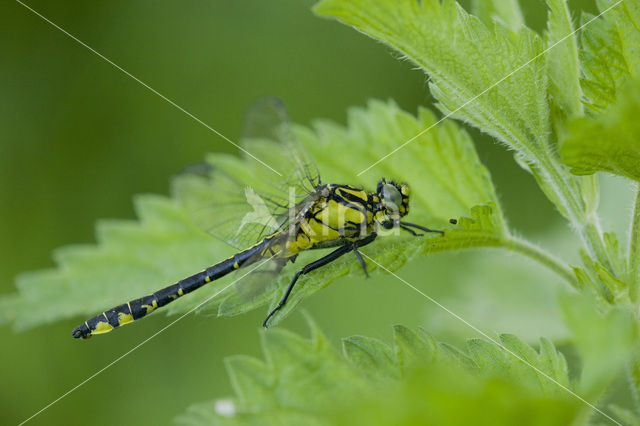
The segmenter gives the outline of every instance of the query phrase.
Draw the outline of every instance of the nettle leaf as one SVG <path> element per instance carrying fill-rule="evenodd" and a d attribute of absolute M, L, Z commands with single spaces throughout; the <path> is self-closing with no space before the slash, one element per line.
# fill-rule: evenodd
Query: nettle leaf
<path fill-rule="evenodd" d="M 582 81 L 582 88 L 587 99 L 586 106 L 595 111 L 601 111 L 614 102 L 623 91 L 622 87 L 629 76 L 636 77 L 640 76 L 640 54 L 638 50 L 640 45 L 640 7 L 637 2 L 623 1 L 601 17 L 592 22 L 581 32 L 581 65 L 585 77 Z M 615 0 L 599 0 L 597 3 L 599 11 L 603 12 L 615 4 Z M 585 13 L 582 17 L 583 23 L 590 21 L 594 16 Z"/>
<path fill-rule="evenodd" d="M 590 296 L 566 293 L 561 295 L 560 302 L 565 321 L 572 333 L 572 340 L 578 350 L 582 366 L 579 379 L 576 387 L 580 394 L 590 399 L 599 397 L 613 379 L 617 377 L 638 351 L 638 326 L 635 318 L 634 309 L 628 309 L 621 307 L 611 307 L 604 309 L 593 300 Z"/>
<path fill-rule="evenodd" d="M 417 333 L 401 325 L 396 325 L 393 329 L 395 356 L 397 362 L 401 367 L 408 368 L 420 363 L 432 361 L 438 357 L 444 355 L 452 355 L 447 352 L 440 353 L 439 345 L 424 329 L 419 328 Z"/>
<path fill-rule="evenodd" d="M 587 291 L 588 294 L 592 296 L 599 305 L 599 309 L 607 309 L 609 304 L 630 305 L 632 298 L 631 293 L 631 289 L 628 283 L 619 277 L 629 279 L 628 270 L 622 250 L 618 242 L 617 236 L 612 232 L 607 232 L 603 234 L 606 252 L 609 259 L 612 259 L 613 270 L 617 272 L 615 275 L 598 262 L 593 260 L 584 250 L 580 250 L 580 255 L 585 268 L 573 267 L 573 271 L 576 276 L 579 288 Z"/>
<path fill-rule="evenodd" d="M 625 425 L 634 426 L 640 426 L 640 415 L 630 410 L 621 407 L 614 404 L 611 404 L 609 407 L 613 414 L 615 414 Z"/>
<path fill-rule="evenodd" d="M 439 108 L 445 113 L 456 111 L 453 117 L 469 122 L 512 148 L 524 153 L 531 159 L 536 158 L 535 152 L 548 148 L 549 114 L 546 96 L 547 80 L 544 55 L 540 55 L 544 48 L 541 38 L 534 32 L 525 27 L 521 28 L 515 37 L 496 24 L 491 30 L 477 18 L 470 15 L 453 0 L 423 0 L 323 0 L 314 7 L 317 13 L 335 18 L 392 47 L 420 66 L 431 78 L 430 89 L 440 103 Z"/>
<path fill-rule="evenodd" d="M 570 387 L 567 364 L 563 355 L 555 349 L 554 345 L 549 340 L 543 339 L 540 340 L 540 349 L 539 353 L 512 334 L 501 334 L 500 341 L 505 348 L 510 351 L 509 356 L 517 355 L 522 362 L 511 365 L 512 372 L 510 373 L 516 380 L 520 380 L 533 386 L 539 386 L 542 391 L 546 393 L 556 393 L 560 394 L 566 392 L 557 385 L 559 384 Z M 538 370 L 534 370 L 531 366 L 535 367 Z"/>
<path fill-rule="evenodd" d="M 304 146 L 318 163 L 325 181 L 353 183 L 373 187 L 381 176 L 393 177 L 408 183 L 412 188 L 411 213 L 412 220 L 418 220 L 437 225 L 445 225 L 450 218 L 466 215 L 474 205 L 493 203 L 498 206 L 497 197 L 488 171 L 480 162 L 469 134 L 454 123 L 441 123 L 383 162 L 374 170 L 359 176 L 355 175 L 397 146 L 398 142 L 410 139 L 423 129 L 436 125 L 437 116 L 428 109 L 420 107 L 416 116 L 402 110 L 392 101 L 385 102 L 373 100 L 369 102 L 367 108 L 352 108 L 348 109 L 347 128 L 322 119 L 314 123 L 313 130 L 298 126 L 295 133 Z M 344 151 L 347 146 L 349 155 L 336 155 L 334 153 Z"/>
<path fill-rule="evenodd" d="M 397 237 L 382 237 L 373 244 L 360 248 L 361 252 L 393 272 L 418 255 L 444 251 L 457 250 L 478 247 L 506 247 L 509 243 L 509 237 L 494 205 L 474 206 L 469 217 L 461 217 L 458 221 L 457 229 L 446 229 L 444 236 L 419 238 L 403 236 Z M 275 325 L 291 313 L 302 300 L 339 278 L 348 274 L 352 276 L 364 275 L 358 262 L 345 256 L 321 269 L 316 273 L 305 276 L 305 280 L 296 285 L 296 291 L 292 293 L 287 302 L 272 318 L 270 324 Z M 274 287 L 270 308 L 275 308 L 285 291 L 291 275 L 295 269 L 295 265 L 289 265 L 284 270 L 292 273 L 283 273 Z M 366 260 L 368 273 L 377 273 L 379 269 L 375 263 Z M 309 262 L 312 258 L 310 253 L 300 257 L 302 262 Z"/>
<path fill-rule="evenodd" d="M 640 181 L 640 124 L 637 118 L 640 113 L 640 80 L 633 80 L 625 85 L 625 90 L 618 95 L 617 102 L 596 118 L 580 118 L 571 122 L 569 126 L 569 136 L 563 143 L 560 150 L 563 161 L 572 167 L 571 172 L 579 175 L 590 174 L 600 171 L 605 171 Z"/>
<path fill-rule="evenodd" d="M 570 174 L 556 153 L 555 139 L 551 139 L 550 111 L 547 97 L 548 75 L 544 41 L 533 31 L 524 26 L 516 33 L 496 24 L 489 28 L 480 19 L 468 14 L 455 0 L 322 0 L 314 8 L 318 14 L 335 18 L 392 47 L 422 68 L 429 75 L 431 93 L 439 102 L 438 107 L 443 113 L 466 122 L 493 136 L 508 147 L 516 151 L 522 165 L 534 175 L 541 188 L 562 214 L 581 230 L 589 219 L 580 180 Z M 566 27 L 566 23 L 552 24 L 554 38 L 557 34 L 556 27 Z M 553 78 L 559 79 L 556 63 Z M 554 22 L 563 20 L 554 16 Z"/>
<path fill-rule="evenodd" d="M 524 20 L 518 0 L 473 0 L 472 5 L 473 14 L 477 16 L 489 27 L 495 21 L 515 32 L 524 27 Z"/>
<path fill-rule="evenodd" d="M 617 235 L 613 232 L 605 232 L 603 235 L 603 239 L 605 243 L 605 248 L 607 252 L 609 259 L 611 259 L 613 269 L 619 277 L 628 277 L 628 271 L 627 265 L 625 261 L 625 256 L 623 248 L 620 246 Z"/>
<path fill-rule="evenodd" d="M 77 245 L 60 248 L 53 253 L 58 267 L 54 269 L 24 273 L 17 277 L 16 284 L 19 294 L 9 296 L 11 302 L 2 305 L 0 317 L 13 321 L 15 327 L 20 330 L 53 321 L 76 316 L 94 315 L 109 307 L 152 292 L 163 286 L 196 272 L 211 264 L 211 260 L 227 254 L 229 248 L 198 229 L 175 201 L 162 196 L 144 195 L 135 198 L 134 205 L 139 221 L 121 220 L 107 220 L 98 222 L 96 228 L 97 246 Z"/>
<path fill-rule="evenodd" d="M 554 345 L 546 339 L 540 339 L 540 348 L 538 352 L 512 334 L 501 334 L 500 339 L 500 345 L 481 339 L 472 339 L 467 342 L 467 348 L 471 359 L 479 368 L 481 373 L 513 380 L 533 390 L 549 395 L 566 396 L 566 392 L 557 384 L 570 387 L 567 364 L 563 355 L 555 349 Z"/>
<path fill-rule="evenodd" d="M 502 335 L 500 345 L 477 338 L 468 342 L 468 355 L 446 344 L 438 343 L 422 329 L 415 332 L 402 326 L 394 326 L 393 346 L 375 339 L 359 336 L 343 339 L 343 355 L 333 350 L 312 322 L 312 337 L 309 341 L 282 329 L 262 333 L 265 361 L 244 357 L 232 357 L 227 363 L 235 394 L 232 398 L 194 405 L 178 418 L 179 424 L 198 425 L 301 424 L 420 424 L 435 422 L 439 419 L 458 420 L 455 424 L 513 424 L 512 414 L 525 408 L 533 417 L 529 424 L 570 424 L 581 403 L 569 397 L 567 393 L 507 352 L 502 345 L 563 385 L 570 386 L 565 359 L 548 340 L 542 339 L 538 352 L 514 336 Z"/>
<path fill-rule="evenodd" d="M 17 279 L 18 295 L 8 295 L 0 304 L 0 319 L 11 321 L 20 329 L 74 316 L 96 314 L 107 308 L 150 293 L 192 274 L 232 254 L 234 250 L 197 227 L 186 212 L 183 200 L 191 198 L 206 198 L 216 191 L 217 186 L 192 185 L 193 175 L 180 175 L 175 178 L 171 198 L 148 195 L 137 197 L 135 203 L 139 221 L 102 221 L 97 226 L 97 246 L 68 246 L 55 252 L 58 269 L 21 274 Z M 428 235 L 423 237 L 397 236 L 381 237 L 362 251 L 391 270 L 397 269 L 414 256 L 437 251 L 503 244 L 508 235 L 488 171 L 480 162 L 469 135 L 452 122 L 442 123 L 384 162 L 380 171 L 387 177 L 410 183 L 412 193 L 410 220 L 437 229 L 446 229 L 446 236 Z M 295 132 L 303 145 L 316 160 L 325 182 L 351 183 L 373 189 L 379 177 L 368 174 L 358 177 L 356 173 L 380 157 L 400 140 L 405 140 L 436 122 L 435 114 L 421 107 L 417 117 L 403 111 L 393 102 L 371 101 L 367 108 L 350 109 L 346 128 L 326 121 L 317 122 L 313 128 L 296 127 Z M 302 253 L 295 264 L 289 264 L 275 283 L 259 298 L 247 304 L 234 299 L 233 286 L 201 309 L 216 308 L 222 316 L 236 314 L 260 307 L 276 307 L 291 277 L 300 266 L 318 258 L 321 253 Z M 347 274 L 364 276 L 354 256 L 345 256 L 328 266 L 305 276 L 297 285 L 288 302 L 270 324 L 276 324 L 289 314 L 301 300 Z M 168 305 L 165 311 L 169 313 L 183 313 L 209 299 L 240 276 L 242 269 L 236 275 L 213 283 Z M 255 159 L 217 153 L 216 162 L 226 161 L 239 173 L 251 177 Z M 274 142 L 262 141 L 251 145 L 263 151 L 278 149 Z M 461 218 L 458 225 L 448 225 L 449 218 Z M 336 151 L 349 154 L 336 156 Z"/>
<path fill-rule="evenodd" d="M 411 220 L 438 229 L 445 229 L 445 237 L 429 235 L 419 238 L 403 235 L 381 236 L 373 244 L 363 247 L 361 251 L 390 270 L 395 271 L 415 256 L 434 252 L 484 246 L 498 246 L 506 244 L 508 234 L 488 171 L 480 162 L 469 135 L 453 123 L 441 123 L 430 132 L 422 136 L 381 164 L 377 171 L 382 176 L 400 179 L 411 186 Z M 367 108 L 350 108 L 346 127 L 327 121 L 317 121 L 311 129 L 300 126 L 293 128 L 297 138 L 308 152 L 317 162 L 324 182 L 345 182 L 371 188 L 380 177 L 371 173 L 356 176 L 355 172 L 363 169 L 391 150 L 399 140 L 407 140 L 423 129 L 436 123 L 437 119 L 431 111 L 420 107 L 417 117 L 403 111 L 393 102 L 371 101 Z M 275 325 L 288 316 L 302 300 L 344 275 L 359 276 L 364 275 L 358 262 L 350 254 L 306 276 L 297 283 L 285 306 L 272 317 L 269 325 Z M 233 289 L 229 289 L 218 311 L 219 315 L 235 315 L 268 304 L 270 310 L 276 307 L 286 290 L 292 275 L 303 265 L 318 258 L 318 253 L 301 253 L 296 263 L 287 265 L 278 279 L 252 304 L 243 302 Z M 244 169 L 255 160 L 228 156 L 228 160 L 239 174 L 254 175 Z M 253 145 L 260 153 L 278 149 L 273 143 L 262 141 L 263 146 Z M 178 198 L 187 198 L 180 190 L 191 190 L 189 186 L 174 185 Z M 446 225 L 450 218 L 460 218 L 457 226 Z M 343 152 L 346 145 L 350 155 L 336 156 L 331 153 Z M 368 270 L 375 273 L 376 265 L 367 261 Z M 210 198 L 219 191 L 214 186 L 209 189 Z M 194 297 L 191 303 L 196 304 L 200 300 Z"/>
<path fill-rule="evenodd" d="M 363 369 L 379 374 L 382 372 L 392 375 L 397 375 L 394 355 L 391 349 L 385 344 L 379 340 L 362 336 L 353 336 L 343 340 L 343 350 L 346 358 L 352 363 Z"/>
<path fill-rule="evenodd" d="M 547 53 L 547 64 L 549 79 L 549 93 L 554 102 L 560 109 L 564 116 L 571 117 L 582 115 L 583 107 L 581 100 L 582 93 L 580 86 L 580 66 L 577 41 L 569 9 L 566 0 L 548 0 L 549 11 L 548 26 L 546 37 L 547 44 L 550 49 Z"/>
<path fill-rule="evenodd" d="M 349 401 L 355 393 L 364 395 L 370 392 L 371 379 L 332 348 L 313 322 L 309 321 L 313 333 L 310 340 L 283 329 L 275 329 L 260 333 L 265 361 L 245 356 L 235 356 L 227 359 L 226 365 L 235 394 L 234 398 L 224 400 L 230 405 L 231 409 L 226 411 L 220 410 L 220 402 L 197 404 L 177 419 L 178 423 L 194 425 L 200 424 L 241 425 L 250 424 L 297 425 L 304 424 L 319 425 L 328 424 L 326 414 L 337 401 Z M 368 349 L 360 351 L 361 354 L 376 352 L 375 345 L 364 344 Z M 377 370 L 377 365 L 368 365 L 372 372 Z M 356 364 L 362 358 L 356 357 Z"/>
<path fill-rule="evenodd" d="M 629 302 L 629 286 L 624 282 L 615 277 L 606 269 L 598 263 L 595 264 L 596 270 L 596 274 L 599 280 L 607 290 L 606 293 L 611 298 L 610 302 L 616 304 L 618 303 Z"/>

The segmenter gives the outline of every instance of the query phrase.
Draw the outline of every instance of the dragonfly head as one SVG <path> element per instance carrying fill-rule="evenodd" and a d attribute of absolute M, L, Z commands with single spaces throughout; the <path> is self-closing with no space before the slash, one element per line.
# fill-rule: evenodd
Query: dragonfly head
<path fill-rule="evenodd" d="M 392 181 L 387 181 L 383 177 L 377 187 L 377 194 L 380 200 L 379 208 L 376 214 L 375 219 L 380 225 L 386 229 L 390 229 L 398 225 L 400 218 L 409 213 L 409 202 L 410 190 L 408 185 L 403 183 L 398 184 Z"/>

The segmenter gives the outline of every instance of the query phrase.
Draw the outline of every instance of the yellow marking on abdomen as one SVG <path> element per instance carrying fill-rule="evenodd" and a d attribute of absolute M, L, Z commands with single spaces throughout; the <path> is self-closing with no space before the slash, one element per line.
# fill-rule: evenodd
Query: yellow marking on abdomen
<path fill-rule="evenodd" d="M 119 326 L 121 326 L 129 323 L 133 321 L 133 318 L 131 314 L 126 314 L 122 312 L 119 312 L 118 315 L 118 320 Z"/>
<path fill-rule="evenodd" d="M 96 323 L 95 329 L 90 332 L 93 334 L 101 334 L 106 333 L 112 330 L 113 330 L 113 326 L 112 326 L 107 322 L 101 322 L 103 321 Z"/>
<path fill-rule="evenodd" d="M 154 300 L 152 303 L 152 305 L 142 305 L 142 307 L 146 309 L 146 314 L 148 314 L 150 313 L 158 307 L 157 303 L 158 302 Z"/>

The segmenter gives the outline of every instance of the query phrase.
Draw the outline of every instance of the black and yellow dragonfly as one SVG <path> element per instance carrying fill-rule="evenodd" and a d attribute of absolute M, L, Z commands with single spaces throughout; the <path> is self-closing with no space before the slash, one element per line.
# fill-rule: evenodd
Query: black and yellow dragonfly
<path fill-rule="evenodd" d="M 374 192 L 346 184 L 323 183 L 314 164 L 286 125 L 286 115 L 281 103 L 275 99 L 269 98 L 261 101 L 248 112 L 244 136 L 249 139 L 259 136 L 278 141 L 276 158 L 280 174 L 277 182 L 262 182 L 263 191 L 259 197 L 253 190 L 245 189 L 247 202 L 240 202 L 237 192 L 242 190 L 242 173 L 219 162 L 213 165 L 209 178 L 217 182 L 216 190 L 210 194 L 210 209 L 193 209 L 195 221 L 212 233 L 235 247 L 251 246 L 198 273 L 148 295 L 114 307 L 86 321 L 71 332 L 75 338 L 88 338 L 95 334 L 102 334 L 141 318 L 185 295 L 242 268 L 262 263 L 245 285 L 244 293 L 251 295 L 280 272 L 287 262 L 294 262 L 300 252 L 315 249 L 336 248 L 328 254 L 304 266 L 294 275 L 279 302 L 270 312 L 262 324 L 266 327 L 274 314 L 284 306 L 300 277 L 331 262 L 348 253 L 353 253 L 367 275 L 366 265 L 358 249 L 375 240 L 382 230 L 404 230 L 415 236 L 421 235 L 417 231 L 444 233 L 401 220 L 409 211 L 410 190 L 408 184 L 380 179 Z M 265 144 L 253 146 L 257 152 Z M 242 204 L 245 210 L 237 209 Z M 249 204 L 253 210 L 246 210 Z M 249 145 L 246 150 L 253 152 Z M 270 154 L 262 149 L 264 155 Z"/>

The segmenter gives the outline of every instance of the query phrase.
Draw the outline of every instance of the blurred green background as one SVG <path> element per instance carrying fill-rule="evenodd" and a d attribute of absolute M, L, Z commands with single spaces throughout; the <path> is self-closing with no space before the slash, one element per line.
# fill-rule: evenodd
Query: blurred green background
<path fill-rule="evenodd" d="M 93 242 L 93 224 L 99 217 L 133 218 L 132 195 L 146 192 L 167 194 L 170 176 L 203 158 L 205 151 L 235 152 L 235 148 L 16 2 L 0 4 L 0 94 L 0 294 L 14 293 L 14 277 L 22 271 L 54 267 L 50 252 L 61 245 Z M 397 60 L 389 49 L 342 25 L 313 16 L 311 0 L 263 0 L 61 2 L 31 1 L 28 5 L 228 137 L 237 140 L 245 108 L 257 97 L 274 94 L 284 99 L 294 121 L 307 125 L 315 118 L 329 118 L 344 124 L 347 106 L 364 105 L 369 98 L 395 99 L 400 106 L 414 113 L 418 105 L 430 105 L 425 76 L 406 61 Z M 231 388 L 222 363 L 223 357 L 239 353 L 260 356 L 257 331 L 265 313 L 261 311 L 224 321 L 204 316 L 186 318 L 32 420 L 32 424 L 167 424 L 191 403 L 229 395 Z M 561 340 L 564 335 L 553 300 L 559 279 L 516 256 L 488 250 L 422 257 L 400 271 L 401 275 L 486 332 L 512 332 L 530 341 L 541 335 Z M 85 342 L 72 340 L 69 332 L 81 318 L 19 333 L 5 327 L 0 328 L 2 347 L 0 362 L 0 424 L 13 424 L 22 421 L 171 321 L 160 314 L 125 330 Z M 438 339 L 457 344 L 474 335 L 469 328 L 391 278 L 378 276 L 368 280 L 343 278 L 303 304 L 337 347 L 344 336 L 361 333 L 389 341 L 392 324 L 422 325 Z M 529 176 L 515 165 L 510 153 L 471 129 L 482 160 L 490 169 L 512 228 L 575 262 L 575 239 Z M 622 200 L 628 188 L 613 179 L 603 184 L 603 211 L 606 227 L 616 227 L 618 215 L 626 213 Z M 546 7 L 542 0 L 522 2 L 527 24 L 540 32 L 545 25 Z M 294 314 L 282 326 L 307 333 L 301 314 Z M 592 0 L 570 1 L 574 10 L 596 10 Z"/>

